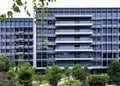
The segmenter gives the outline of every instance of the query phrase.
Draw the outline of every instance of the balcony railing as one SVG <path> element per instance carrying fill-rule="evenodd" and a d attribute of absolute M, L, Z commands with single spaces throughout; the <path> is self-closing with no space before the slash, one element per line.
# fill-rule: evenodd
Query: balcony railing
<path fill-rule="evenodd" d="M 90 21 L 56 21 L 55 25 L 58 26 L 75 26 L 73 25 L 78 26 L 91 26 L 92 24 L 92 22 Z"/>
<path fill-rule="evenodd" d="M 87 34 L 85 35 L 90 34 L 94 33 L 91 31 L 93 30 L 72 30 L 68 29 L 70 30 L 56 30 L 55 34 L 58 35 L 66 35 L 73 34 L 71 35 L 76 34 L 76 35 L 79 34 L 77 35 L 83 34 Z"/>
<path fill-rule="evenodd" d="M 79 52 L 77 51 L 86 52 L 92 51 L 94 50 L 90 47 L 87 48 L 83 47 L 85 48 L 75 47 L 69 47 L 71 48 L 66 47 L 62 48 L 64 47 L 60 48 L 56 48 L 55 51 L 58 52 Z"/>

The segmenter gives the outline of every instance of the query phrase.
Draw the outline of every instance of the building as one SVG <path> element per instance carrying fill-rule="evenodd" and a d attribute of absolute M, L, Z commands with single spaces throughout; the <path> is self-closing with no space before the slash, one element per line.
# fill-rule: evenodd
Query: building
<path fill-rule="evenodd" d="M 38 16 L 38 23 L 34 25 L 34 19 L 32 18 L 23 18 L 7 19 L 5 23 L 3 22 L 5 21 L 0 20 L 0 53 L 7 55 L 12 61 L 13 59 L 17 61 L 20 56 L 23 56 L 25 61 L 29 61 L 36 69 L 44 70 L 46 66 L 51 67 L 53 63 L 59 64 L 58 65 L 63 69 L 65 65 L 67 65 L 71 68 L 74 64 L 79 63 L 83 66 L 88 66 L 89 69 L 92 70 L 106 69 L 112 58 L 116 58 L 116 59 L 120 60 L 120 8 L 49 8 L 49 10 L 45 12 L 45 17 L 44 26 L 42 29 L 41 22 L 41 9 L 38 10 L 40 11 L 34 14 Z"/>
<path fill-rule="evenodd" d="M 102 69 L 106 69 L 112 58 L 115 58 L 119 60 L 120 54 L 120 28 L 120 8 L 49 8 L 49 9 L 45 14 L 44 28 L 42 30 L 41 27 L 41 9 L 38 10 L 40 11 L 34 14 L 38 16 L 38 24 L 34 25 L 34 52 L 34 62 L 35 60 L 34 66 L 38 69 L 43 69 L 47 66 L 51 66 L 53 62 L 57 64 L 63 69 L 65 65 L 69 65 L 71 68 L 74 64 L 79 63 L 83 66 L 88 66 L 90 70 Z M 48 40 L 48 44 L 47 42 L 43 40 Z M 37 36 L 35 33 L 38 33 Z M 43 45 L 44 46 L 39 46 L 39 45 Z"/>
<path fill-rule="evenodd" d="M 10 60 L 14 60 L 14 61 L 18 62 L 18 58 L 22 56 L 23 58 L 24 56 L 24 61 L 29 61 L 32 65 L 33 63 L 33 19 L 31 18 L 17 18 L 13 19 L 6 19 L 5 23 L 3 20 L 0 20 L 0 53 L 4 54 L 8 56 Z"/>

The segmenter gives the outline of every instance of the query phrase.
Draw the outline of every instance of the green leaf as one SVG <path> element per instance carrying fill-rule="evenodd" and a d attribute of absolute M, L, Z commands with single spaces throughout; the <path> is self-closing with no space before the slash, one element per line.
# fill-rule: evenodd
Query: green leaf
<path fill-rule="evenodd" d="M 26 11 L 27 15 L 30 16 L 32 15 L 28 12 L 30 11 Z"/>
<path fill-rule="evenodd" d="M 1 13 L 0 18 L 2 18 L 5 23 L 6 19 L 6 14 L 2 14 Z"/>
<path fill-rule="evenodd" d="M 13 18 L 13 12 L 12 11 L 9 11 L 7 12 L 8 18 Z"/>
<path fill-rule="evenodd" d="M 16 6 L 15 2 L 12 7 L 13 11 L 17 13 L 20 13 L 21 12 L 18 6 Z"/>
<path fill-rule="evenodd" d="M 18 6 L 22 6 L 23 4 L 21 0 L 16 0 L 16 2 Z"/>

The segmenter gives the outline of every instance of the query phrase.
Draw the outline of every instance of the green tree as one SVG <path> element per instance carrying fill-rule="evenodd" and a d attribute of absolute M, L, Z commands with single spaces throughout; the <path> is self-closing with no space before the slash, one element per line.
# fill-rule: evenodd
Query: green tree
<path fill-rule="evenodd" d="M 47 81 L 49 78 L 47 78 L 51 76 L 51 69 L 47 67 L 46 66 L 45 72 Z"/>
<path fill-rule="evenodd" d="M 10 69 L 9 68 L 10 63 L 8 57 L 2 54 L 0 54 L 0 72 L 6 72 Z"/>
<path fill-rule="evenodd" d="M 17 72 L 17 79 L 20 85 L 25 86 L 32 86 L 32 82 L 35 70 L 33 70 L 35 69 L 31 67 L 30 63 L 26 62 L 24 63 L 19 66 L 19 70 Z"/>
<path fill-rule="evenodd" d="M 110 77 L 112 82 L 116 84 L 118 86 L 120 85 L 120 65 L 119 61 L 118 61 L 115 59 L 113 59 L 109 65 L 108 68 L 108 74 Z"/>
<path fill-rule="evenodd" d="M 65 66 L 64 71 L 64 72 L 67 77 L 69 83 L 71 72 L 71 71 L 68 66 Z"/>
<path fill-rule="evenodd" d="M 28 9 L 27 2 L 28 4 L 28 1 L 32 2 L 33 3 L 33 7 L 31 9 L 33 8 L 34 12 L 38 12 L 38 8 L 41 8 L 42 10 L 41 14 L 42 12 L 42 20 L 44 20 L 44 16 L 45 10 L 48 10 L 47 7 L 50 2 L 54 2 L 57 0 L 27 0 L 29 1 L 26 0 L 12 0 L 14 1 L 10 1 L 12 2 L 12 6 L 9 8 L 12 8 L 5 13 L 0 14 L 0 18 L 4 19 L 5 20 L 7 18 L 13 18 L 14 11 L 16 13 L 21 13 L 22 11 L 27 12 L 25 13 L 29 16 L 31 16 L 31 14 Z M 35 19 L 39 18 L 37 16 L 36 15 Z"/>
<path fill-rule="evenodd" d="M 93 75 L 89 75 L 87 78 L 87 80 L 90 84 L 90 86 L 101 85 L 102 86 L 106 86 L 104 84 L 108 82 L 109 82 L 110 78 L 108 75 L 109 74 L 91 74 Z"/>
<path fill-rule="evenodd" d="M 83 86 L 84 86 L 86 79 L 89 74 L 89 70 L 88 67 L 86 67 L 82 68 L 82 69 L 79 76 L 81 77 L 79 77 L 80 81 L 82 81 Z"/>
<path fill-rule="evenodd" d="M 51 86 L 57 86 L 58 82 L 61 78 L 62 74 L 61 73 L 61 68 L 60 70 L 59 66 L 55 65 L 54 64 L 50 70 L 48 68 L 49 74 L 48 71 L 46 75 L 48 75 L 47 78 L 48 81 Z"/>
<path fill-rule="evenodd" d="M 80 78 L 80 74 L 82 70 L 82 68 L 80 64 L 75 64 L 72 69 L 72 75 L 73 75 L 75 79 L 79 79 Z"/>

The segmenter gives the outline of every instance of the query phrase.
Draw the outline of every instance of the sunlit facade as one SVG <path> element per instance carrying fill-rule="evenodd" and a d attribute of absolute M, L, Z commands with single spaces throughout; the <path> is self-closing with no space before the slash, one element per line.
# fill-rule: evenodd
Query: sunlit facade
<path fill-rule="evenodd" d="M 70 65 L 68 66 L 71 67 L 75 64 L 78 63 L 82 65 L 83 66 L 88 66 L 90 70 L 91 69 L 105 69 L 108 65 L 112 58 L 115 58 L 119 60 L 120 54 L 119 48 L 120 48 L 119 42 L 120 38 L 119 36 L 120 34 L 120 9 L 118 8 L 49 8 L 49 12 L 46 11 L 45 15 L 44 28 L 45 29 L 41 29 L 41 9 L 38 10 L 40 11 L 34 14 L 38 16 L 38 24 L 34 25 L 35 31 L 34 33 L 43 33 L 45 34 L 34 35 L 34 46 L 34 60 L 36 61 L 34 65 L 37 69 L 43 69 L 47 66 L 51 66 L 53 64 L 51 63 L 56 63 L 58 65 L 62 68 L 66 65 Z M 45 39 L 49 40 L 48 41 L 47 45 L 44 40 L 44 39 Z M 40 47 L 39 44 L 45 45 L 41 47 Z"/>

